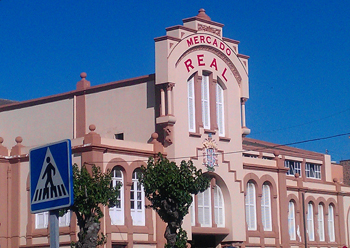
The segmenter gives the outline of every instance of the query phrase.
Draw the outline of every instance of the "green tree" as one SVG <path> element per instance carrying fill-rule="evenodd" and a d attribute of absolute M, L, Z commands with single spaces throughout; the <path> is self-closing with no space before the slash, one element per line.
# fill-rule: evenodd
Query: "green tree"
<path fill-rule="evenodd" d="M 167 241 L 166 247 L 173 247 L 182 248 L 186 247 L 187 239 L 186 231 L 181 228 L 183 219 L 187 213 L 192 202 L 192 194 L 196 194 L 205 191 L 209 186 L 209 178 L 202 174 L 202 170 L 198 170 L 193 164 L 192 161 L 182 161 L 179 167 L 175 162 L 171 162 L 160 154 L 157 158 L 149 158 L 147 165 L 147 167 L 141 166 L 142 176 L 139 180 L 143 184 L 146 197 L 150 200 L 151 204 L 150 206 L 155 210 L 163 221 L 167 223 L 167 225 L 164 236 Z"/>
<path fill-rule="evenodd" d="M 78 235 L 79 241 L 71 245 L 74 247 L 81 248 L 93 248 L 103 244 L 106 242 L 104 234 L 99 235 L 100 227 L 100 219 L 104 216 L 100 206 L 105 206 L 112 207 L 116 205 L 119 195 L 120 183 L 115 187 L 112 186 L 111 181 L 112 181 L 111 174 L 109 170 L 105 173 L 102 172 L 100 167 L 93 165 L 91 166 L 91 170 L 90 174 L 85 163 L 80 169 L 75 163 L 73 166 L 73 178 L 74 200 L 74 204 L 70 207 L 61 211 L 60 215 L 63 215 L 69 208 L 77 217 L 77 222 L 80 229 Z"/>

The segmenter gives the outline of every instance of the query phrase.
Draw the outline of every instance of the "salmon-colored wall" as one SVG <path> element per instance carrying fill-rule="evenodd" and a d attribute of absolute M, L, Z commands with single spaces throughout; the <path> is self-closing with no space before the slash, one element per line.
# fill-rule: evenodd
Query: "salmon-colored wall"
<path fill-rule="evenodd" d="M 2 144 L 8 148 L 10 148 L 15 145 L 15 137 L 20 136 L 22 137 L 26 146 L 35 146 L 69 138 L 69 139 L 73 138 L 73 99 L 67 99 L 58 101 L 15 109 L 7 111 L 0 111 L 0 119 L 5 121 L 0 121 L 0 136 L 4 138 L 4 143 Z"/>
<path fill-rule="evenodd" d="M 339 164 L 331 164 L 332 176 L 332 178 L 337 178 L 339 182 L 343 182 L 343 166 Z"/>
<path fill-rule="evenodd" d="M 148 142 L 151 134 L 155 131 L 154 121 L 155 117 L 155 106 L 154 83 L 153 81 L 132 85 L 126 86 L 88 95 L 86 97 L 86 107 L 87 111 L 86 120 L 87 125 L 94 124 L 98 127 L 98 131 L 103 138 L 114 138 L 114 135 L 118 133 L 124 133 L 124 139 L 128 141 L 134 141 L 144 143 Z M 139 127 L 142 122 L 142 128 Z"/>

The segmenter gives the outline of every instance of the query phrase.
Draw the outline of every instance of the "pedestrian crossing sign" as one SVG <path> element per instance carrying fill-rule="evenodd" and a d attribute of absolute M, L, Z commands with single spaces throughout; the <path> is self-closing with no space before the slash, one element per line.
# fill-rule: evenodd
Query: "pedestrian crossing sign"
<path fill-rule="evenodd" d="M 71 149 L 71 140 L 64 140 L 62 141 L 31 149 L 29 153 L 30 169 L 30 189 L 31 213 L 37 213 L 71 206 L 73 203 L 73 185 L 72 164 L 71 160 L 72 156 Z"/>

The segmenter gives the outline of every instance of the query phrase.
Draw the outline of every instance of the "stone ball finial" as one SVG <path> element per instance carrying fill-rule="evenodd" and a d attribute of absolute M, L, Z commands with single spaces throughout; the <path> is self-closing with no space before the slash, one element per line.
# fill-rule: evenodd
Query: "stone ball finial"
<path fill-rule="evenodd" d="M 338 182 L 338 178 L 333 178 L 333 182 L 335 183 Z"/>
<path fill-rule="evenodd" d="M 86 72 L 82 72 L 80 75 L 81 78 L 84 79 L 88 76 L 87 75 Z"/>
<path fill-rule="evenodd" d="M 295 175 L 295 178 L 299 178 L 300 177 L 299 173 L 295 173 L 294 177 Z"/>
<path fill-rule="evenodd" d="M 158 134 L 154 132 L 154 134 L 153 132 L 151 136 L 152 138 L 152 139 L 156 140 L 158 138 Z"/>
<path fill-rule="evenodd" d="M 96 130 L 96 126 L 94 124 L 90 124 L 92 125 L 89 125 L 89 130 L 92 132 Z"/>
<path fill-rule="evenodd" d="M 0 144 L 2 144 L 4 140 L 1 136 L 0 139 Z"/>
<path fill-rule="evenodd" d="M 278 157 L 280 154 L 280 152 L 278 151 L 274 151 L 273 153 L 275 157 Z"/>
<path fill-rule="evenodd" d="M 15 140 L 17 144 L 22 143 L 23 140 L 21 136 L 17 136 L 15 139 Z"/>

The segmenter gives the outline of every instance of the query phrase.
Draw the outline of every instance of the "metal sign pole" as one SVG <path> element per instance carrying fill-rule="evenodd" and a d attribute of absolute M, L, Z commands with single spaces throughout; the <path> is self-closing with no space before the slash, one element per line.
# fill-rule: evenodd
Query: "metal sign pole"
<path fill-rule="evenodd" d="M 59 210 L 50 210 L 49 220 L 50 232 L 50 248 L 59 248 L 59 225 L 58 220 L 59 214 Z"/>

